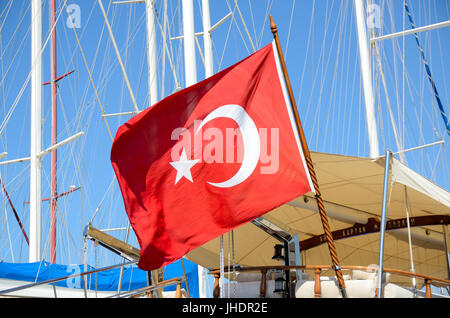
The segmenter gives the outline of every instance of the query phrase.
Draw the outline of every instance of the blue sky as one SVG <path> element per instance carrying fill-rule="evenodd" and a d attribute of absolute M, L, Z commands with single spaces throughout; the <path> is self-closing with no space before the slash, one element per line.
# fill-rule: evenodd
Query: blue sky
<path fill-rule="evenodd" d="M 244 0 L 238 1 L 245 23 L 245 27 L 232 0 L 211 0 L 211 21 L 212 25 L 234 10 L 234 18 L 228 20 L 213 33 L 215 73 L 233 64 L 254 52 L 245 28 L 247 28 L 256 50 L 272 41 L 267 12 L 273 15 L 276 22 L 306 136 L 311 150 L 347 155 L 367 157 L 369 152 L 365 122 L 364 100 L 360 76 L 353 1 Z M 79 263 L 83 261 L 82 246 L 82 231 L 91 219 L 94 226 L 104 229 L 128 225 L 123 204 L 110 162 L 111 140 L 72 29 L 66 27 L 67 15 L 64 9 L 58 22 L 58 74 L 76 71 L 59 83 L 58 139 L 62 140 L 80 131 L 85 132 L 84 136 L 59 150 L 58 192 L 68 191 L 72 185 L 83 188 L 59 200 L 58 225 L 58 263 Z M 446 189 L 450 189 L 448 140 L 414 38 L 410 36 L 403 39 L 384 41 L 382 61 L 388 84 L 391 105 L 406 148 L 414 147 L 444 139 L 446 144 L 407 154 L 409 166 Z M 80 27 L 77 32 L 105 113 L 132 111 L 132 104 L 97 1 L 73 0 L 67 2 L 80 6 Z M 1 77 L 0 98 L 2 117 L 6 116 L 25 82 L 30 68 L 29 1 L 13 1 L 1 0 L 0 5 L 0 22 L 4 23 L 1 33 Z M 109 0 L 103 0 L 139 108 L 148 108 L 145 18 L 143 4 L 112 6 Z M 445 55 L 450 51 L 449 28 L 420 34 L 420 38 L 444 106 L 449 111 L 449 60 Z M 29 156 L 29 110 L 30 90 L 28 84 L 1 137 L 0 152 L 8 151 L 7 160 Z M 0 167 L 0 173 L 28 232 L 28 162 Z M 10 210 L 5 200 L 1 215 L 1 260 L 27 261 L 28 250 Z M 424 1 L 410 0 L 410 6 L 417 26 L 450 20 L 450 2 L 443 0 Z M 381 153 L 388 149 L 397 151 L 380 77 L 375 77 L 376 110 Z M 404 18 L 400 1 L 395 1 L 389 5 L 380 0 L 373 2 L 382 8 L 382 27 L 375 31 L 385 34 L 411 28 Z M 159 70 L 158 77 L 160 96 L 167 96 L 176 88 L 167 56 L 163 57 L 161 31 L 157 28 Z M 167 41 L 179 83 L 184 87 L 184 73 L 181 40 Z M 170 36 L 179 36 L 182 31 L 179 1 L 168 0 Z M 43 126 L 43 148 L 50 146 L 50 87 L 44 87 Z M 43 202 L 43 255 L 48 255 L 49 204 Z M 48 198 L 50 190 L 50 156 L 43 160 L 43 198 Z M 113 135 L 130 116 L 108 118 Z M 200 1 L 195 0 L 195 31 L 202 31 Z M 48 45 L 44 51 L 44 81 L 49 81 L 50 53 Z M 48 4 L 45 0 L 43 35 L 44 41 L 48 33 Z M 164 2 L 157 0 L 158 22 L 164 24 Z M 198 80 L 205 78 L 201 57 L 197 54 Z M 110 253 L 99 249 L 97 259 L 108 258 L 111 262 Z M 89 262 L 94 265 L 93 247 L 89 247 Z M 405 81 L 402 66 L 403 44 L 405 49 Z M 124 240 L 126 234 L 122 231 L 115 234 Z M 61 8 L 63 1 L 57 1 L 57 8 Z M 133 236 L 131 243 L 138 246 Z"/>

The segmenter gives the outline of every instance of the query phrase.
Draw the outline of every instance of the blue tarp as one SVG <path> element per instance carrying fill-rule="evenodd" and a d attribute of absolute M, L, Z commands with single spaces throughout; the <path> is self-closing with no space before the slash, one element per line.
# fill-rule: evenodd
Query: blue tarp
<path fill-rule="evenodd" d="M 66 265 L 52 264 L 45 261 L 33 263 L 12 263 L 0 262 L 0 278 L 32 282 L 39 282 L 47 280 L 54 279 L 84 272 L 84 265 Z M 91 274 L 86 276 L 87 288 L 92 290 L 96 289 L 99 291 L 117 291 L 119 282 L 120 272 L 120 268 L 116 268 L 109 270 L 100 272 L 96 274 Z M 147 272 L 140 269 L 135 266 L 128 266 L 124 268 L 121 291 L 128 291 L 144 287 L 148 285 L 147 276 Z M 198 279 L 198 265 L 185 259 L 183 259 L 191 297 L 199 298 Z M 164 268 L 164 280 L 183 276 L 183 270 L 180 259 Z M 73 277 L 65 280 L 54 283 L 58 286 L 73 288 L 83 288 L 81 277 Z M 176 286 L 165 287 L 165 291 L 175 290 Z M 86 271 L 92 271 L 94 268 L 88 265 Z M 187 289 L 184 282 L 181 287 Z"/>

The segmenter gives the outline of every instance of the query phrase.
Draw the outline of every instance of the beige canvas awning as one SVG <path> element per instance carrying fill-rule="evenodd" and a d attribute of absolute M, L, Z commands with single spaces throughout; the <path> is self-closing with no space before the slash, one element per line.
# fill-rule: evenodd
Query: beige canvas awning
<path fill-rule="evenodd" d="M 381 219 L 384 170 L 384 158 L 374 161 L 370 159 L 312 152 L 312 157 L 332 232 L 352 226 L 356 223 L 366 224 L 369 218 Z M 389 197 L 390 201 L 387 216 L 388 220 L 406 218 L 405 192 L 408 200 L 409 216 L 414 217 L 433 215 L 450 215 L 450 194 L 403 165 L 398 160 L 393 159 L 391 174 L 392 185 Z M 266 214 L 263 217 L 293 235 L 298 234 L 299 242 L 324 233 L 313 195 L 309 193 Z M 411 227 L 412 252 L 416 272 L 447 279 L 448 275 L 442 225 Z M 236 264 L 244 266 L 281 265 L 272 259 L 274 246 L 280 242 L 249 222 L 234 231 L 234 257 Z M 341 265 L 358 265 L 365 266 L 378 263 L 380 233 L 355 236 L 335 241 Z M 387 231 L 385 242 L 384 267 L 410 271 L 411 267 L 407 228 Z M 187 258 L 205 267 L 219 266 L 219 237 L 189 253 Z M 331 261 L 327 245 L 323 244 L 304 251 L 305 265 L 330 265 Z M 228 264 L 228 248 L 232 236 L 227 234 L 224 237 L 224 248 L 225 264 Z"/>

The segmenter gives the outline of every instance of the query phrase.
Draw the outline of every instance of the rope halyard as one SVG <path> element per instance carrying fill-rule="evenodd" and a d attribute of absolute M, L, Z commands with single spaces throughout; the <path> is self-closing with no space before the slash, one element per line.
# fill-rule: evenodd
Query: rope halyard
<path fill-rule="evenodd" d="M 322 223 L 323 227 L 326 237 L 327 243 L 332 261 L 333 266 L 332 266 L 335 271 L 336 275 L 343 298 L 347 298 L 345 287 L 345 282 L 342 273 L 336 249 L 334 240 L 332 236 L 328 220 L 324 206 L 322 197 L 319 188 L 317 179 L 311 158 L 308 154 L 305 158 L 314 188 L 315 192 L 315 196 L 318 207 L 319 213 Z"/>

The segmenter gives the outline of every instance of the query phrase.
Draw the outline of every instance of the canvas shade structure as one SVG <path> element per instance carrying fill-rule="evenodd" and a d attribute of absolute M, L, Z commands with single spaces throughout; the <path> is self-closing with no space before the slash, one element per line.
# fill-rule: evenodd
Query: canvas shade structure
<path fill-rule="evenodd" d="M 381 219 L 384 169 L 384 157 L 377 160 L 366 158 L 311 152 L 312 157 L 322 195 L 332 231 L 350 227 L 357 223 L 366 224 L 369 218 Z M 387 220 L 406 218 L 405 189 L 407 194 L 409 213 L 410 217 L 433 215 L 450 215 L 450 193 L 427 180 L 393 158 L 390 176 L 390 186 Z M 299 242 L 324 233 L 313 194 L 308 193 L 264 215 L 265 219 L 275 224 L 292 235 L 298 234 Z M 416 273 L 448 279 L 448 274 L 442 225 L 411 227 L 412 249 Z M 248 223 L 234 230 L 234 250 L 228 254 L 228 235 L 224 236 L 224 250 L 225 264 L 228 264 L 228 255 L 234 255 L 235 263 L 244 266 L 280 265 L 278 261 L 272 260 L 274 246 L 278 241 L 251 223 Z M 354 265 L 367 266 L 378 263 L 380 232 L 355 236 L 335 241 L 341 265 Z M 384 253 L 384 268 L 411 271 L 410 250 L 408 240 L 408 228 L 386 231 Z M 219 267 L 220 242 L 217 238 L 190 252 L 187 258 L 205 267 Z M 327 265 L 331 264 L 327 243 L 305 250 L 305 265 Z M 399 283 L 411 281 L 405 277 L 391 276 L 391 281 Z M 333 270 L 327 274 L 333 275 Z"/>

